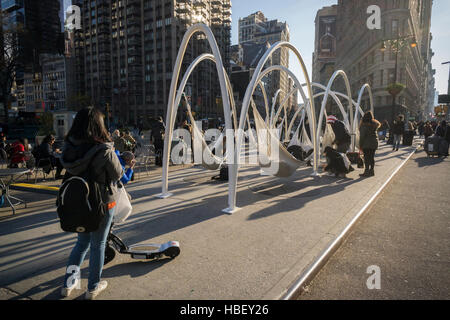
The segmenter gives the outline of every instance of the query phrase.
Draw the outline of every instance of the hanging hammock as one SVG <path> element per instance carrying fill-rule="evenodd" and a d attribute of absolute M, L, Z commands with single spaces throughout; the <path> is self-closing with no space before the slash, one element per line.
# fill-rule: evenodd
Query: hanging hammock
<path fill-rule="evenodd" d="M 218 170 L 221 166 L 225 160 L 225 156 L 223 160 L 212 153 L 212 150 L 216 149 L 218 145 L 219 145 L 223 138 L 223 133 L 217 140 L 212 149 L 210 149 L 204 138 L 203 134 L 198 127 L 194 118 L 192 114 L 190 105 L 184 94 L 183 95 L 186 102 L 188 114 L 194 131 L 195 132 L 194 136 L 200 137 L 202 144 L 202 161 L 201 166 L 208 170 Z M 206 158 L 205 155 L 205 150 L 206 152 Z M 208 159 L 208 161 L 204 160 Z"/>
<path fill-rule="evenodd" d="M 271 131 L 257 110 L 253 105 L 253 111 L 258 138 L 258 149 L 260 165 L 265 173 L 279 177 L 290 177 L 300 166 L 305 165 L 303 161 L 297 159 L 287 151 L 287 150 L 283 145 Z M 278 150 L 278 158 L 276 159 L 271 149 L 274 141 Z M 265 137 L 262 136 L 263 131 L 267 133 Z M 275 170 L 271 169 L 275 167 Z"/>

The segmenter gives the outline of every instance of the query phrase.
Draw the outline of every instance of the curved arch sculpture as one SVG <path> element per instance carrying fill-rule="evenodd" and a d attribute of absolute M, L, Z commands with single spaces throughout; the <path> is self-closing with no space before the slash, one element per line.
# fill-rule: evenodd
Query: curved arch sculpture
<path fill-rule="evenodd" d="M 245 94 L 239 118 L 237 114 L 230 82 L 225 70 L 218 46 L 211 29 L 203 24 L 195 24 L 188 29 L 183 38 L 174 67 L 168 102 L 164 146 L 162 182 L 162 192 L 158 197 L 165 198 L 170 196 L 168 189 L 169 155 L 178 107 L 184 96 L 186 100 L 188 113 L 196 133 L 200 132 L 195 124 L 190 105 L 183 93 L 188 80 L 195 68 L 203 61 L 208 60 L 215 64 L 219 80 L 223 106 L 226 132 L 234 132 L 227 138 L 227 154 L 221 159 L 213 156 L 214 163 L 204 168 L 215 170 L 226 160 L 229 172 L 228 195 L 228 207 L 222 211 L 232 213 L 239 209 L 236 204 L 237 185 L 243 136 L 243 131 L 246 127 L 250 128 L 249 111 L 252 105 L 255 125 L 257 121 L 260 128 L 271 129 L 275 127 L 276 121 L 284 109 L 283 123 L 289 145 L 306 141 L 313 150 L 313 175 L 317 177 L 320 158 L 319 149 L 320 145 L 321 125 L 326 112 L 325 107 L 330 96 L 336 102 L 343 116 L 345 123 L 352 135 L 352 145 L 354 149 L 355 137 L 357 131 L 358 115 L 364 113 L 360 105 L 364 92 L 368 91 L 370 98 L 370 107 L 373 113 L 373 99 L 370 86 L 366 84 L 359 91 L 358 101 L 353 101 L 349 81 L 344 71 L 340 70 L 335 72 L 326 86 L 311 82 L 301 55 L 297 49 L 291 43 L 282 41 L 271 46 L 260 60 L 256 68 Z M 262 79 L 273 71 L 285 72 L 293 80 L 295 87 L 281 100 L 278 108 L 275 112 L 275 106 L 280 94 L 285 93 L 278 90 L 273 98 L 271 108 Z M 213 54 L 206 53 L 199 56 L 190 64 L 178 86 L 182 65 L 187 47 L 193 35 L 200 32 L 205 35 Z M 299 61 L 306 83 L 301 84 L 292 71 L 283 66 L 271 66 L 264 69 L 266 62 L 276 51 L 283 48 L 290 50 Z M 280 163 L 284 161 L 285 166 L 277 176 L 286 176 L 297 169 L 299 160 L 295 159 L 286 149 L 278 139 L 278 148 L 282 151 Z M 288 124 L 286 105 L 289 99 L 298 89 L 303 100 L 303 104 L 298 105 L 293 117 Z M 260 115 L 252 97 L 259 86 L 262 93 L 266 115 L 264 120 Z M 333 83 L 338 77 L 342 77 L 346 87 L 347 95 L 332 90 Z M 314 98 L 323 97 L 319 117 L 317 122 Z M 200 133 L 203 149 L 212 156 L 212 149 L 206 143 L 204 137 Z M 301 119 L 293 137 L 291 138 L 292 127 L 301 112 Z M 308 118 L 311 135 L 311 140 L 306 136 L 305 123 L 306 116 Z M 346 99 L 348 102 L 347 111 L 340 98 Z M 313 86 L 323 91 L 313 95 Z M 307 89 L 305 94 L 303 87 Z M 251 138 L 255 140 L 252 133 Z"/>
<path fill-rule="evenodd" d="M 168 191 L 169 152 L 171 148 L 175 117 L 178 106 L 175 102 L 176 87 L 178 82 L 184 57 L 190 40 L 194 34 L 200 32 L 204 34 L 211 48 L 214 58 L 219 79 L 224 112 L 225 124 L 227 130 L 232 130 L 233 126 L 231 116 L 230 98 L 221 55 L 220 56 L 220 51 L 214 36 L 210 28 L 203 24 L 197 24 L 190 27 L 187 31 L 184 36 L 178 53 L 173 72 L 169 95 L 168 102 L 166 121 L 167 124 L 165 134 L 163 160 L 162 185 L 162 193 L 158 196 L 161 198 L 166 198 L 172 195 Z M 232 173 L 230 168 L 230 173 Z"/>

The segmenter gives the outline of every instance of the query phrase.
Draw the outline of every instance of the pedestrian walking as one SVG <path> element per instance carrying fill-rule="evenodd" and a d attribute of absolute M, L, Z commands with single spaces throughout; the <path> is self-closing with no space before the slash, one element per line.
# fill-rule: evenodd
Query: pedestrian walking
<path fill-rule="evenodd" d="M 101 112 L 95 108 L 89 107 L 78 112 L 71 128 L 66 137 L 61 159 L 62 164 L 66 170 L 65 180 L 70 177 L 82 175 L 88 171 L 95 173 L 94 180 L 100 185 L 102 202 L 106 204 L 108 209 L 99 227 L 95 232 L 87 233 L 78 233 L 77 242 L 70 255 L 61 295 L 68 297 L 80 282 L 79 272 L 82 262 L 90 248 L 89 273 L 87 291 L 85 295 L 85 299 L 93 299 L 108 286 L 106 281 L 101 281 L 101 277 L 104 261 L 106 242 L 114 214 L 118 190 L 117 183 L 124 173 L 118 158 L 114 152 L 114 148 L 104 123 L 104 118 Z M 75 281 L 70 282 L 74 277 L 73 271 L 75 271 Z"/>
<path fill-rule="evenodd" d="M 421 137 L 424 136 L 424 128 L 425 124 L 424 121 L 420 121 L 417 126 L 419 137 L 419 138 L 423 138 Z"/>
<path fill-rule="evenodd" d="M 331 115 L 327 117 L 327 123 L 331 125 L 332 128 L 335 135 L 335 141 L 332 143 L 337 145 L 337 152 L 342 153 L 347 153 L 350 147 L 351 141 L 351 136 L 344 123 L 336 118 L 335 116 Z"/>
<path fill-rule="evenodd" d="M 359 176 L 365 177 L 369 177 L 374 176 L 374 171 L 375 161 L 374 159 L 376 151 L 378 148 L 378 142 L 377 131 L 381 125 L 373 116 L 372 112 L 368 111 L 364 115 L 361 121 L 360 126 L 360 132 L 359 149 L 363 150 L 364 156 L 365 172 Z"/>
<path fill-rule="evenodd" d="M 398 151 L 400 146 L 403 135 L 404 135 L 405 129 L 404 117 L 400 114 L 395 121 L 394 119 L 394 123 L 392 128 L 392 132 L 394 136 L 393 152 L 394 151 Z"/>

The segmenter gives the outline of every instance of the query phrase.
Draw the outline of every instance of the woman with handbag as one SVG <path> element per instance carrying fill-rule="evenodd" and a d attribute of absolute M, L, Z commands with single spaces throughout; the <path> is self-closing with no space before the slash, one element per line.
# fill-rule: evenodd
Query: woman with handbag
<path fill-rule="evenodd" d="M 97 231 L 89 233 L 78 233 L 78 240 L 70 255 L 61 295 L 66 297 L 70 295 L 72 290 L 79 287 L 80 275 L 79 275 L 81 264 L 90 248 L 88 289 L 85 295 L 86 299 L 93 299 L 108 286 L 106 281 L 100 281 L 103 267 L 106 241 L 115 210 L 118 192 L 117 183 L 123 175 L 123 169 L 114 151 L 113 144 L 105 127 L 103 114 L 97 109 L 90 107 L 78 111 L 71 128 L 65 139 L 65 143 L 61 158 L 61 162 L 66 170 L 65 180 L 70 176 L 78 176 L 89 170 L 96 173 L 95 181 L 101 186 L 102 200 L 107 206 L 108 210 Z"/>
<path fill-rule="evenodd" d="M 381 126 L 380 122 L 376 120 L 371 112 L 367 111 L 364 115 L 361 121 L 360 128 L 360 134 L 359 149 L 363 150 L 364 158 L 365 170 L 363 174 L 360 174 L 360 176 L 365 177 L 370 177 L 374 176 L 374 171 L 375 161 L 374 159 L 376 151 L 378 148 L 378 142 L 377 131 Z"/>

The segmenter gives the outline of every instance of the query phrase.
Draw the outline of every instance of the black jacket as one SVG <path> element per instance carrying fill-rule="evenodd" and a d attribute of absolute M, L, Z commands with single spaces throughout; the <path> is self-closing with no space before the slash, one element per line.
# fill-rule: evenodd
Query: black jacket
<path fill-rule="evenodd" d="M 351 141 L 351 137 L 345 125 L 342 121 L 338 120 L 331 124 L 331 126 L 335 135 L 335 143 L 338 145 L 345 143 L 350 143 Z"/>
<path fill-rule="evenodd" d="M 36 153 L 35 156 L 37 160 L 41 159 L 45 159 L 50 158 L 55 156 L 55 153 L 53 149 L 49 143 L 42 143 L 38 148 Z"/>
<path fill-rule="evenodd" d="M 405 125 L 404 121 L 394 121 L 394 123 L 392 127 L 392 133 L 398 135 L 403 135 L 405 130 Z"/>

